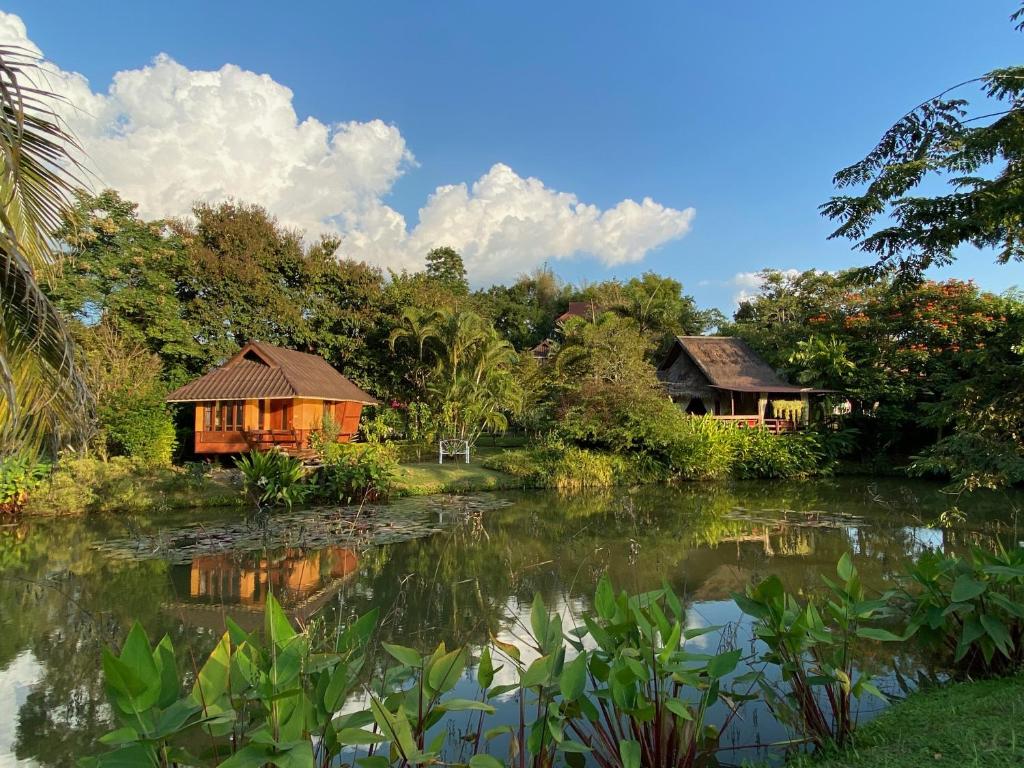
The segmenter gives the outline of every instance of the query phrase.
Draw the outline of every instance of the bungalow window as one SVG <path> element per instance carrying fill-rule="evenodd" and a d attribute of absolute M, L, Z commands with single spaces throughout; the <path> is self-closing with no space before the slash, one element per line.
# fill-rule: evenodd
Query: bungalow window
<path fill-rule="evenodd" d="M 236 401 L 218 401 L 211 405 L 204 405 L 204 431 L 241 431 L 244 427 L 244 401 L 238 400 Z"/>

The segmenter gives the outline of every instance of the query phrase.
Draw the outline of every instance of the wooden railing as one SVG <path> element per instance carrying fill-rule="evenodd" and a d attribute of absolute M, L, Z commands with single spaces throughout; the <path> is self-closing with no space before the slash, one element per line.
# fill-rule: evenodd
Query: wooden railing
<path fill-rule="evenodd" d="M 752 428 L 763 427 L 773 434 L 780 434 L 786 432 L 795 431 L 797 427 L 796 423 L 790 420 L 763 418 L 755 414 L 751 415 L 717 415 L 712 418 L 731 423 L 739 428 Z"/>

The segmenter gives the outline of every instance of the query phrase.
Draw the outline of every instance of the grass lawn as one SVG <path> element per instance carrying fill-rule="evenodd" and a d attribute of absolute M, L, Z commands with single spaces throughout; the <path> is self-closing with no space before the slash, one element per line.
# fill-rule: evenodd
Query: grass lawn
<path fill-rule="evenodd" d="M 508 474 L 483 467 L 481 462 L 488 454 L 500 452 L 502 448 L 476 448 L 471 455 L 471 461 L 468 465 L 460 459 L 446 457 L 444 465 L 439 465 L 436 459 L 400 464 L 393 489 L 397 496 L 415 496 L 439 493 L 452 493 L 519 488 L 523 487 L 523 481 Z"/>
<path fill-rule="evenodd" d="M 916 768 L 920 766 L 933 766 L 937 768 L 999 768 L 1024 765 L 1024 675 L 1013 678 L 958 684 L 930 692 L 912 695 L 904 702 L 897 703 L 858 732 L 855 747 L 839 755 L 821 760 L 805 758 L 795 763 L 803 768 Z"/>

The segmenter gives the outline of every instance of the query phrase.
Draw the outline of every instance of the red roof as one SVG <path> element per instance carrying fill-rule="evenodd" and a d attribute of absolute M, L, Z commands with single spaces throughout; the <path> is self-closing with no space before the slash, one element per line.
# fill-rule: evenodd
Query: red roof
<path fill-rule="evenodd" d="M 166 398 L 168 402 L 192 402 L 213 400 L 279 398 L 306 398 L 357 402 L 367 405 L 376 405 L 377 401 L 336 370 L 322 357 L 260 342 L 250 342 L 223 365 L 170 393 Z"/>

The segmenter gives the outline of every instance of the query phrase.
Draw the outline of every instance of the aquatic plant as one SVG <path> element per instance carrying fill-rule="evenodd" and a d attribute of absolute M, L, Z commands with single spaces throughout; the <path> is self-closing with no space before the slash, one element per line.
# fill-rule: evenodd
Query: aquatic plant
<path fill-rule="evenodd" d="M 822 577 L 828 589 L 826 598 L 820 601 L 810 598 L 802 601 L 786 591 L 778 577 L 773 575 L 733 598 L 742 610 L 756 619 L 754 634 L 766 645 L 760 659 L 780 671 L 782 679 L 776 680 L 761 671 L 750 672 L 750 679 L 758 684 L 765 702 L 780 721 L 787 724 L 819 749 L 848 744 L 857 724 L 857 712 L 853 702 L 867 693 L 885 701 L 883 695 L 858 668 L 855 645 L 858 638 L 896 642 L 902 638 L 871 623 L 884 615 L 886 600 L 868 600 L 849 554 L 844 554 L 837 565 L 838 582 Z"/>
<path fill-rule="evenodd" d="M 907 625 L 906 636 L 915 635 L 928 648 L 935 652 L 941 665 L 962 675 L 990 675 L 1010 672 L 1024 664 L 1024 548 L 991 552 L 976 548 L 966 557 L 952 557 L 930 552 L 923 553 L 909 569 L 900 587 L 888 593 L 887 598 L 905 618 Z"/>

